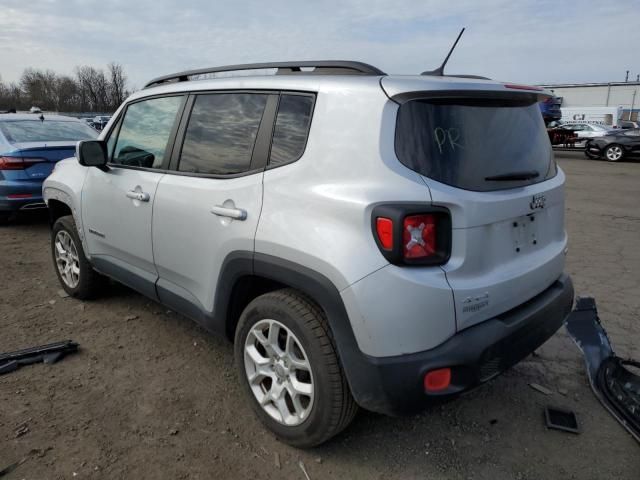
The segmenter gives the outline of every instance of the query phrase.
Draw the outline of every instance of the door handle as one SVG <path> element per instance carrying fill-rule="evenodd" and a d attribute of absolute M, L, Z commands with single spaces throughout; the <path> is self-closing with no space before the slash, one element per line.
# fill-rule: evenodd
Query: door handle
<path fill-rule="evenodd" d="M 151 199 L 149 193 L 136 191 L 126 191 L 126 196 L 131 199 L 137 200 L 143 202 L 147 202 Z"/>
<path fill-rule="evenodd" d="M 218 216 L 230 218 L 243 221 L 247 218 L 247 213 L 245 209 L 231 208 L 226 207 L 219 205 L 212 206 L 210 212 Z"/>

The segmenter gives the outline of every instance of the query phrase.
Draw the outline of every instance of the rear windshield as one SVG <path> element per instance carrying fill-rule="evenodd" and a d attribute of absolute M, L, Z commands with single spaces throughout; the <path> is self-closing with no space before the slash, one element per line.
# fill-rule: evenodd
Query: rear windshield
<path fill-rule="evenodd" d="M 16 120 L 0 122 L 0 129 L 6 138 L 10 143 L 39 142 L 72 141 L 77 141 L 97 138 L 98 133 L 84 123 L 72 121 L 46 120 L 42 121 L 38 119 L 32 120 Z"/>
<path fill-rule="evenodd" d="M 437 181 L 466 190 L 487 191 L 511 188 L 538 183 L 555 175 L 556 171 L 552 150 L 538 105 L 530 100 L 477 100 L 471 99 L 435 100 L 412 100 L 400 106 L 397 119 L 395 143 L 396 154 L 401 162 L 410 169 Z"/>

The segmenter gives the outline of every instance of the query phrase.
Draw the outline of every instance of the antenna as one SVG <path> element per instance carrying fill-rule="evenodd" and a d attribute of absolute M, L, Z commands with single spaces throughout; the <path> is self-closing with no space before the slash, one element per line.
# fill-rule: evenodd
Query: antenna
<path fill-rule="evenodd" d="M 448 61 L 453 51 L 456 47 L 461 37 L 465 30 L 465 28 L 462 28 L 459 34 L 448 53 L 442 64 L 436 70 L 422 72 L 421 75 L 444 76 L 444 68 Z"/>

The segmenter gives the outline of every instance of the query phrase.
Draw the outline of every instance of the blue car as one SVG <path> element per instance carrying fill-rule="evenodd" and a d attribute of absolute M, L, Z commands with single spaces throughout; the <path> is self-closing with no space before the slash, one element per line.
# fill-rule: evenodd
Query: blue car
<path fill-rule="evenodd" d="M 81 121 L 70 117 L 50 115 L 24 114 L 13 114 L 0 114 L 0 223 L 6 222 L 12 215 L 21 210 L 47 208 L 42 198 L 42 182 L 52 171 L 56 162 L 62 159 L 74 156 L 76 143 L 81 140 L 96 139 L 99 133 Z"/>
<path fill-rule="evenodd" d="M 545 124 L 549 124 L 550 122 L 559 121 L 562 117 L 561 106 L 562 102 L 562 98 L 553 96 L 539 103 L 540 108 Z"/>

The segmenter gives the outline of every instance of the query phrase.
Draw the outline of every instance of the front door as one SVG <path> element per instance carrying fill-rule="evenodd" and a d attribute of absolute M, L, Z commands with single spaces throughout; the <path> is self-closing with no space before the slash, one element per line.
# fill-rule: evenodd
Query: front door
<path fill-rule="evenodd" d="M 152 227 L 152 214 L 157 188 L 168 162 L 180 112 L 184 101 L 184 96 L 170 96 L 139 101 L 129 105 L 121 118 L 108 135 L 110 163 L 106 171 L 90 167 L 83 186 L 82 217 L 88 252 L 96 268 L 151 297 L 155 297 L 155 282 L 157 278 L 151 241 Z"/>

